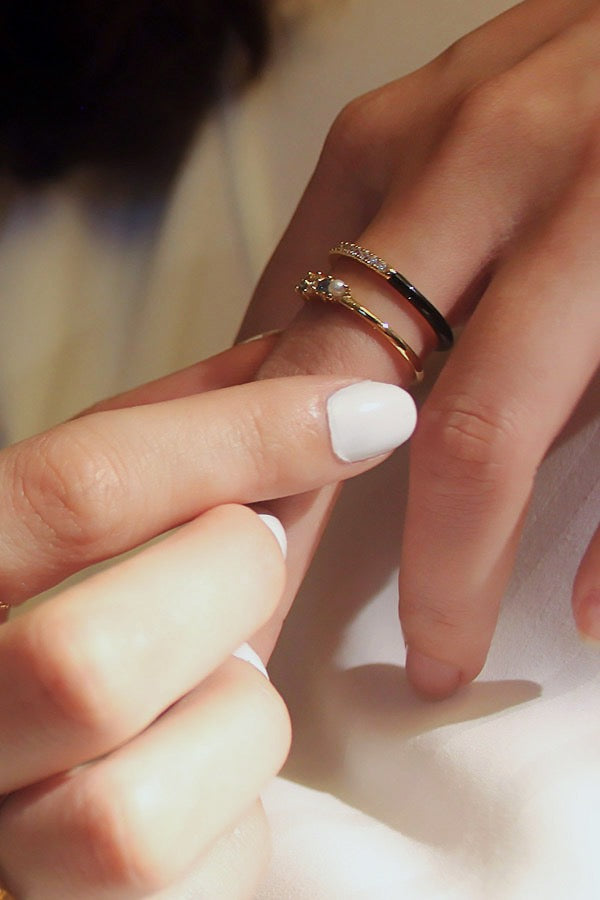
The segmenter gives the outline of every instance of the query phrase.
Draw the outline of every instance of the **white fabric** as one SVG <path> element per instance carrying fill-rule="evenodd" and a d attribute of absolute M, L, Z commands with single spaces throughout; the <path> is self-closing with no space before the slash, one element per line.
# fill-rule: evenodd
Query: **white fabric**
<path fill-rule="evenodd" d="M 292 777 L 327 790 L 374 817 L 370 820 L 322 793 L 305 794 L 299 785 L 274 784 L 264 798 L 275 828 L 275 861 L 260 898 L 371 898 L 528 900 L 533 897 L 590 899 L 600 897 L 600 858 L 596 850 L 600 827 L 600 648 L 583 643 L 574 631 L 569 608 L 570 587 L 580 554 L 597 523 L 600 506 L 598 395 L 599 379 L 586 398 L 590 421 L 582 408 L 576 432 L 555 449 L 541 469 L 518 564 L 485 670 L 476 683 L 441 705 L 417 701 L 406 685 L 402 668 L 404 657 L 397 621 L 395 561 L 401 525 L 395 513 L 405 476 L 403 453 L 365 478 L 348 486 L 270 666 L 271 676 L 289 701 L 297 735 L 288 770 Z"/>
<path fill-rule="evenodd" d="M 600 832 L 600 753 L 598 649 L 580 643 L 568 612 L 570 582 L 600 509 L 598 381 L 588 406 L 542 468 L 517 568 L 486 669 L 476 684 L 442 705 L 417 701 L 404 684 L 402 644 L 396 617 L 396 564 L 406 472 L 405 452 L 346 489 L 269 671 L 286 696 L 294 719 L 295 743 L 286 774 L 303 785 L 278 778 L 264 794 L 274 833 L 274 861 L 256 900 L 345 900 L 350 898 L 428 900 L 529 900 L 534 897 L 586 900 L 600 896 L 597 836 Z M 417 66 L 507 3 L 475 0 L 382 0 L 333 0 L 311 4 L 308 16 L 280 35 L 280 51 L 266 78 L 239 104 L 224 107 L 202 130 L 170 198 L 151 201 L 102 195 L 81 172 L 66 183 L 25 196 L 6 185 L 2 192 L 3 220 L 0 238 L 0 415 L 8 439 L 17 439 L 70 414 L 98 398 L 204 356 L 231 341 L 252 285 L 290 214 L 316 158 L 326 127 L 345 100 Z"/>

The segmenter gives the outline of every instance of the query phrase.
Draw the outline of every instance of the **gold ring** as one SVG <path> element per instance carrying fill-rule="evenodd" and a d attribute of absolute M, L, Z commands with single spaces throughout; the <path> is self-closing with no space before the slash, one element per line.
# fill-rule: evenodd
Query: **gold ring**
<path fill-rule="evenodd" d="M 387 340 L 411 367 L 416 381 L 420 382 L 423 377 L 423 371 L 419 357 L 403 338 L 393 331 L 389 324 L 383 321 L 370 310 L 360 304 L 353 298 L 349 285 L 341 279 L 321 273 L 308 272 L 296 286 L 296 290 L 306 299 L 317 299 L 343 306 L 359 316 L 371 327 Z"/>
<path fill-rule="evenodd" d="M 435 333 L 438 341 L 438 350 L 449 350 L 453 345 L 453 334 L 449 324 L 439 311 L 406 277 L 385 262 L 382 258 L 356 243 L 342 241 L 330 250 L 330 256 L 344 256 L 362 264 L 384 278 L 392 288 L 403 296 L 426 321 Z"/>
<path fill-rule="evenodd" d="M 0 888 L 0 900 L 16 900 L 16 898 L 5 889 L 1 887 Z"/>

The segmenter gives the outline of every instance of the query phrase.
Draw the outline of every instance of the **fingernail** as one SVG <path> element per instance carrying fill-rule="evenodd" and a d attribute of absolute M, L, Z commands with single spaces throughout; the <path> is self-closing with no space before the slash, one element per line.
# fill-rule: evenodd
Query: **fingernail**
<path fill-rule="evenodd" d="M 257 512 L 258 516 L 271 531 L 275 537 L 280 547 L 284 560 L 287 555 L 287 536 L 284 528 L 280 520 L 275 516 L 269 513 L 263 512 Z"/>
<path fill-rule="evenodd" d="M 461 671 L 454 665 L 427 656 L 409 647 L 407 651 L 406 668 L 407 675 L 414 688 L 420 693 L 432 699 L 442 699 L 454 693 L 461 683 Z"/>
<path fill-rule="evenodd" d="M 579 597 L 574 599 L 573 607 L 576 624 L 582 639 L 589 643 L 600 643 L 600 589 L 596 588 Z"/>
<path fill-rule="evenodd" d="M 268 679 L 270 680 L 267 670 L 263 662 L 257 653 L 249 644 L 245 642 L 236 649 L 232 654 L 236 658 L 246 661 L 252 665 Z"/>
<path fill-rule="evenodd" d="M 238 346 L 241 345 L 250 343 L 269 337 L 281 334 L 283 329 L 273 329 L 271 330 L 257 334 L 238 342 Z"/>
<path fill-rule="evenodd" d="M 396 385 L 370 381 L 362 381 L 344 387 L 330 396 L 327 402 L 327 413 L 333 451 L 338 458 L 346 462 L 354 462 L 377 456 L 390 451 L 404 443 L 411 435 L 416 425 L 417 415 L 414 400 L 410 394 Z"/>

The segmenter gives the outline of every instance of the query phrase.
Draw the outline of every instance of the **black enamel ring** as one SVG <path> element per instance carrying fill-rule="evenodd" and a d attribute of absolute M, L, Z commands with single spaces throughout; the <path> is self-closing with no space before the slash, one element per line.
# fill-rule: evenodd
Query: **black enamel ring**
<path fill-rule="evenodd" d="M 355 260 L 371 269 L 384 278 L 399 293 L 403 296 L 426 321 L 435 333 L 438 340 L 437 350 L 449 350 L 453 345 L 454 340 L 452 331 L 446 319 L 426 297 L 406 278 L 377 255 L 355 243 L 342 241 L 330 250 L 330 256 L 344 256 Z"/>

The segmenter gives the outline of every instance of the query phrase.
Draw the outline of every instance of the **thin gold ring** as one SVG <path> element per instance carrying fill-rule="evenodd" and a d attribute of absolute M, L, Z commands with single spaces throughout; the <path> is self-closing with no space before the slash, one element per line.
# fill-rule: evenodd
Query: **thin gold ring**
<path fill-rule="evenodd" d="M 453 334 L 449 324 L 436 307 L 403 275 L 375 253 L 353 242 L 342 241 L 330 250 L 330 256 L 343 256 L 354 260 L 370 269 L 385 279 L 392 288 L 403 296 L 424 319 L 436 334 L 438 345 L 437 349 L 442 351 L 450 349 L 453 345 Z"/>
<path fill-rule="evenodd" d="M 420 382 L 423 377 L 423 371 L 419 357 L 406 341 L 392 329 L 388 323 L 382 320 L 373 312 L 360 304 L 353 298 L 349 285 L 341 279 L 321 273 L 308 272 L 305 276 L 296 286 L 296 290 L 306 299 L 317 299 L 343 306 L 359 316 L 364 321 L 387 340 L 411 367 L 416 381 Z"/>

